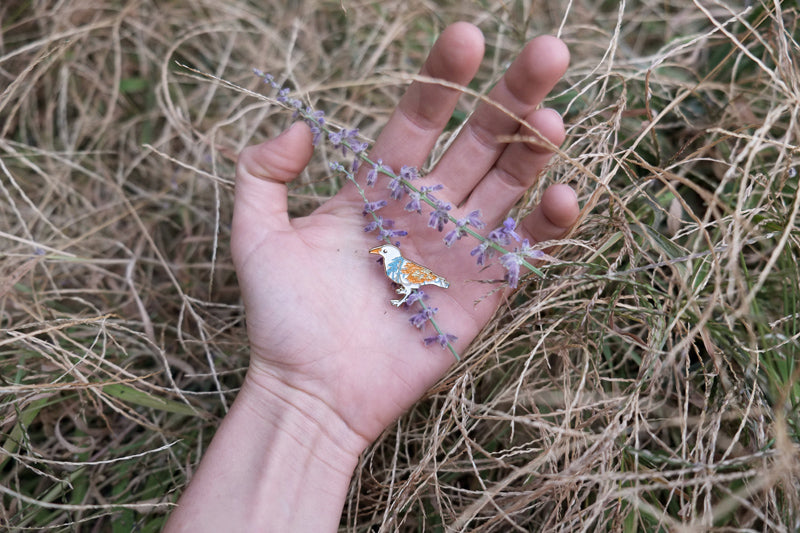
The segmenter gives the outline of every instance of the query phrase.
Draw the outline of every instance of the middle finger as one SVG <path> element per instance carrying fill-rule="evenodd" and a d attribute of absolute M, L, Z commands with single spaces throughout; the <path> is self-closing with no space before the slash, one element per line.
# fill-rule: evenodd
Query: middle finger
<path fill-rule="evenodd" d="M 434 170 L 437 182 L 443 184 L 448 192 L 448 200 L 458 205 L 462 203 L 490 171 L 508 145 L 497 141 L 498 137 L 514 134 L 520 129 L 520 121 L 515 117 L 526 117 L 539 105 L 565 72 L 569 61 L 569 53 L 563 41 L 551 36 L 541 36 L 529 42 L 498 83 L 487 96 L 491 102 L 495 102 L 510 112 L 512 116 L 490 103 L 482 102 Z"/>

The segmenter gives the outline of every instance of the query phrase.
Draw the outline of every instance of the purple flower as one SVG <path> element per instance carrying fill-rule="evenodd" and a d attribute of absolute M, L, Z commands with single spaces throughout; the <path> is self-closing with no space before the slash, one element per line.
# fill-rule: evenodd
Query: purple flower
<path fill-rule="evenodd" d="M 392 175 L 388 188 L 391 190 L 390 198 L 397 200 L 401 199 L 406 193 L 410 192 L 407 183 L 419 177 L 416 167 L 404 165 L 401 169 L 399 176 Z"/>
<path fill-rule="evenodd" d="M 395 237 L 403 237 L 408 235 L 408 232 L 405 230 L 387 229 L 387 226 L 383 226 L 380 231 L 378 237 L 379 240 L 390 240 Z M 399 246 L 399 242 L 395 242 L 395 245 Z M 393 220 L 388 222 L 392 222 L 393 226 Z"/>
<path fill-rule="evenodd" d="M 318 145 L 322 135 L 324 124 L 325 126 L 325 115 L 324 111 L 320 110 L 315 111 L 312 107 L 306 107 L 305 114 L 305 121 L 308 125 L 313 135 L 312 142 L 314 146 Z"/>
<path fill-rule="evenodd" d="M 431 212 L 428 224 L 429 227 L 435 228 L 441 232 L 447 222 L 449 222 L 449 212 L 452 207 L 449 203 L 440 201 L 438 201 L 435 210 Z"/>
<path fill-rule="evenodd" d="M 457 228 L 448 232 L 443 239 L 446 246 L 451 247 L 455 241 L 460 239 L 464 235 L 461 233 L 462 229 L 458 227 Z"/>
<path fill-rule="evenodd" d="M 535 259 L 542 259 L 545 257 L 545 253 L 540 250 L 532 248 L 528 240 L 524 239 L 521 244 L 521 248 L 518 250 L 520 254 Z"/>
<path fill-rule="evenodd" d="M 506 270 L 506 279 L 510 287 L 517 288 L 519 280 L 520 267 L 525 261 L 524 257 L 529 257 L 535 259 L 541 259 L 546 255 L 541 250 L 533 249 L 527 239 L 521 242 L 521 247 L 512 252 L 504 254 L 500 259 L 501 263 Z"/>
<path fill-rule="evenodd" d="M 487 237 L 489 240 L 502 245 L 509 245 L 511 242 L 511 238 L 515 239 L 518 243 L 523 239 L 515 232 L 516 224 L 513 218 L 509 217 L 504 221 L 502 226 L 491 231 Z"/>
<path fill-rule="evenodd" d="M 474 210 L 465 217 L 456 221 L 456 228 L 447 233 L 444 238 L 444 241 L 447 247 L 452 246 L 456 240 L 458 240 L 466 234 L 465 226 L 470 225 L 479 229 L 486 226 L 480 218 L 480 210 Z"/>
<path fill-rule="evenodd" d="M 489 248 L 490 244 L 489 241 L 484 241 L 470 252 L 470 256 L 477 256 L 477 263 L 479 266 L 483 266 L 487 258 L 491 256 L 492 252 Z"/>
<path fill-rule="evenodd" d="M 368 146 L 366 142 L 361 142 L 358 138 L 358 129 L 343 129 L 337 132 L 332 131 L 328 133 L 328 139 L 333 147 L 334 148 L 341 148 L 343 156 L 347 156 L 348 148 L 356 154 L 363 152 Z"/>
<path fill-rule="evenodd" d="M 480 219 L 480 210 L 476 210 L 471 212 L 465 217 L 458 221 L 459 225 L 465 226 L 466 225 L 470 225 L 476 228 L 481 229 L 485 227 L 485 223 Z"/>
<path fill-rule="evenodd" d="M 389 228 L 393 227 L 394 221 L 389 219 L 385 220 L 379 215 L 376 215 L 374 220 L 368 223 L 364 228 L 364 232 L 371 232 L 377 229 L 381 229 L 385 226 L 389 227 Z"/>
<path fill-rule="evenodd" d="M 392 199 L 397 200 L 401 199 L 406 192 L 408 192 L 408 189 L 401 179 L 398 177 L 392 177 L 388 187 L 391 191 L 390 196 Z"/>
<path fill-rule="evenodd" d="M 417 289 L 410 294 L 406 300 L 405 304 L 408 308 L 414 303 L 418 301 L 422 301 L 428 299 L 427 295 L 422 289 Z"/>
<path fill-rule="evenodd" d="M 331 130 L 328 134 L 328 139 L 331 144 L 334 148 L 338 148 L 342 146 L 343 138 L 343 132 L 341 131 L 335 132 Z"/>
<path fill-rule="evenodd" d="M 364 216 L 369 215 L 367 214 L 373 213 L 386 206 L 387 204 L 386 200 L 381 200 L 373 202 L 365 202 L 364 207 L 362 214 Z"/>
<path fill-rule="evenodd" d="M 408 182 L 412 181 L 420 177 L 419 176 L 418 170 L 416 167 L 405 165 L 401 167 L 400 178 Z"/>
<path fill-rule="evenodd" d="M 320 125 L 325 125 L 325 112 L 321 110 L 315 110 L 310 106 L 306 108 L 306 114 L 308 119 Z"/>
<path fill-rule="evenodd" d="M 411 212 L 415 211 L 421 214 L 420 194 L 413 191 L 409 193 L 409 201 L 404 208 L 407 211 Z"/>
<path fill-rule="evenodd" d="M 275 82 L 273 74 L 266 73 L 256 68 L 253 69 L 254 74 L 262 78 L 263 78 L 264 83 L 269 84 L 272 88 L 277 89 L 279 85 Z"/>
<path fill-rule="evenodd" d="M 277 101 L 283 104 L 286 104 L 289 100 L 288 96 L 290 92 L 291 91 L 287 88 L 283 88 L 278 91 Z"/>
<path fill-rule="evenodd" d="M 366 179 L 366 184 L 371 187 L 375 185 L 379 171 L 384 168 L 382 164 L 382 159 L 378 159 L 373 165 L 371 169 L 368 171 Z"/>
<path fill-rule="evenodd" d="M 435 196 L 430 192 L 442 190 L 444 186 L 440 184 L 430 186 L 423 186 L 419 188 L 421 194 L 424 195 L 427 199 L 435 201 L 437 200 Z"/>
<path fill-rule="evenodd" d="M 444 349 L 458 338 L 453 335 L 445 333 L 441 334 L 423 339 L 424 345 L 428 345 L 436 343 L 440 344 Z"/>
<path fill-rule="evenodd" d="M 312 145 L 314 146 L 318 146 L 321 139 L 322 133 L 322 131 L 319 126 L 315 125 L 310 125 L 310 129 L 312 133 L 313 137 L 312 138 Z"/>
<path fill-rule="evenodd" d="M 408 235 L 407 230 L 394 229 L 395 222 L 390 219 L 385 219 L 379 215 L 373 214 L 374 219 L 364 227 L 365 234 L 379 229 L 378 240 L 389 240 L 396 237 L 402 237 Z M 382 202 L 385 206 L 385 201 L 376 202 L 378 205 Z M 365 204 L 365 214 L 367 209 L 368 204 Z M 399 245 L 399 243 L 394 244 Z"/>
<path fill-rule="evenodd" d="M 403 195 L 410 192 L 410 190 L 406 183 L 418 178 L 418 171 L 415 167 L 404 165 L 401 169 L 400 174 L 396 176 L 388 169 L 392 178 L 388 187 L 392 191 L 390 195 L 392 199 L 398 200 L 403 197 Z"/>
<path fill-rule="evenodd" d="M 421 328 L 438 312 L 438 308 L 425 307 L 421 310 L 413 315 L 409 318 L 409 322 L 417 328 Z"/>
<path fill-rule="evenodd" d="M 369 146 L 367 142 L 361 141 L 350 141 L 350 147 L 354 154 L 358 155 L 365 151 Z"/>
<path fill-rule="evenodd" d="M 500 257 L 500 261 L 506 270 L 506 280 L 511 288 L 517 288 L 519 280 L 520 266 L 522 264 L 523 260 L 519 253 L 513 252 L 511 253 L 507 253 Z"/>
<path fill-rule="evenodd" d="M 368 143 L 361 141 L 358 136 L 359 134 L 359 129 L 353 129 L 349 130 L 343 130 L 343 140 L 352 152 L 357 155 L 365 151 L 368 147 Z M 346 155 L 346 146 L 342 146 L 343 155 Z"/>

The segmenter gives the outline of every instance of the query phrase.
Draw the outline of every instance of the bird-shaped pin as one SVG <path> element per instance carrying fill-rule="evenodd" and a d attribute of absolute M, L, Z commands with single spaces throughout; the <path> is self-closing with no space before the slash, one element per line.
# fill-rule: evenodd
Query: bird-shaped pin
<path fill-rule="evenodd" d="M 391 300 L 392 304 L 396 306 L 402 305 L 410 295 L 413 290 L 417 289 L 421 286 L 430 284 L 445 288 L 449 288 L 449 283 L 442 277 L 436 274 L 427 268 L 403 257 L 399 249 L 395 246 L 387 244 L 370 249 L 369 253 L 383 256 L 383 262 L 386 274 L 392 281 L 400 286 L 396 292 L 404 297 L 399 300 Z"/>

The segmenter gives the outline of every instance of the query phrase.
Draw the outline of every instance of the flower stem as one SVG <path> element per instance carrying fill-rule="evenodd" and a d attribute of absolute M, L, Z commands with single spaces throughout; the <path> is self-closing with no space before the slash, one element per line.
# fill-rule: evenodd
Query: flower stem
<path fill-rule="evenodd" d="M 429 321 L 439 336 L 443 336 L 445 335 L 442 329 L 438 325 L 433 317 L 429 317 Z M 451 342 L 447 341 L 447 345 L 445 345 L 459 363 L 461 360 L 459 355 L 453 346 Z M 428 308 L 421 298 L 418 301 L 423 310 L 427 310 Z"/>

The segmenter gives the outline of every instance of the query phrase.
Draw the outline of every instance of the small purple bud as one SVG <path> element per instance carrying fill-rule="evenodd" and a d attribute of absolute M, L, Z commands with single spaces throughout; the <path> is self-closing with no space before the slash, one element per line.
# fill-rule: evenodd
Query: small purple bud
<path fill-rule="evenodd" d="M 421 328 L 438 312 L 438 308 L 432 308 L 428 307 L 421 310 L 413 315 L 409 318 L 409 322 L 417 328 Z"/>
<path fill-rule="evenodd" d="M 418 301 L 427 300 L 428 298 L 427 294 L 425 294 L 423 290 L 417 289 L 410 294 L 406 300 L 405 305 L 409 307 Z"/>
<path fill-rule="evenodd" d="M 420 197 L 419 193 L 413 192 L 413 191 L 409 193 L 409 197 L 410 201 L 405 205 L 404 209 L 407 211 L 412 212 L 416 211 L 417 213 L 421 213 L 421 208 Z"/>
<path fill-rule="evenodd" d="M 375 182 L 376 182 L 379 170 L 382 168 L 382 159 L 378 159 L 373 165 L 371 169 L 368 171 L 366 179 L 366 184 L 371 187 L 374 186 Z"/>
<path fill-rule="evenodd" d="M 404 180 L 410 182 L 419 177 L 418 169 L 416 167 L 404 165 L 401 169 L 399 177 Z"/>
<path fill-rule="evenodd" d="M 387 229 L 385 227 L 381 229 L 378 238 L 380 240 L 390 240 L 395 237 L 403 237 L 408 235 L 408 232 L 404 230 Z M 395 244 L 399 246 L 399 243 L 395 243 Z"/>
<path fill-rule="evenodd" d="M 445 333 L 423 339 L 423 342 L 427 345 L 438 343 L 444 348 L 446 347 L 457 339 L 457 337 L 450 334 Z"/>
<path fill-rule="evenodd" d="M 407 188 L 401 180 L 400 178 L 393 177 L 390 181 L 388 188 L 391 190 L 390 197 L 395 200 L 400 200 L 407 191 Z"/>
<path fill-rule="evenodd" d="M 516 224 L 513 218 L 509 217 L 504 221 L 502 226 L 491 231 L 487 237 L 489 240 L 502 245 L 509 245 L 512 238 L 519 242 L 523 239 L 515 232 Z"/>
<path fill-rule="evenodd" d="M 480 215 L 480 210 L 476 210 L 469 213 L 464 219 L 460 219 L 465 223 L 464 225 L 468 224 L 476 228 L 480 229 L 485 227 L 485 223 L 481 220 Z"/>
<path fill-rule="evenodd" d="M 289 99 L 288 96 L 290 92 L 291 91 L 287 88 L 282 88 L 279 92 L 277 97 L 277 101 L 283 104 L 287 103 Z"/>
<path fill-rule="evenodd" d="M 367 202 L 364 204 L 364 208 L 362 213 L 364 217 L 365 216 L 371 213 L 373 213 L 386 206 L 387 204 L 386 200 L 380 200 L 373 202 Z"/>
<path fill-rule="evenodd" d="M 477 264 L 480 266 L 484 266 L 486 260 L 491 254 L 491 250 L 489 250 L 489 241 L 482 243 L 472 250 L 470 253 L 471 256 L 477 256 Z"/>
<path fill-rule="evenodd" d="M 500 257 L 500 261 L 503 266 L 507 270 L 506 275 L 506 280 L 511 288 L 517 288 L 519 280 L 520 266 L 523 260 L 518 253 L 507 253 Z"/>
<path fill-rule="evenodd" d="M 452 207 L 449 203 L 439 201 L 436 208 L 433 212 L 432 211 L 429 219 L 428 226 L 437 229 L 441 232 L 448 221 L 449 223 L 449 212 Z"/>
<path fill-rule="evenodd" d="M 332 131 L 328 133 L 328 139 L 331 144 L 335 149 L 341 146 L 343 140 L 342 131 L 336 132 Z"/>

